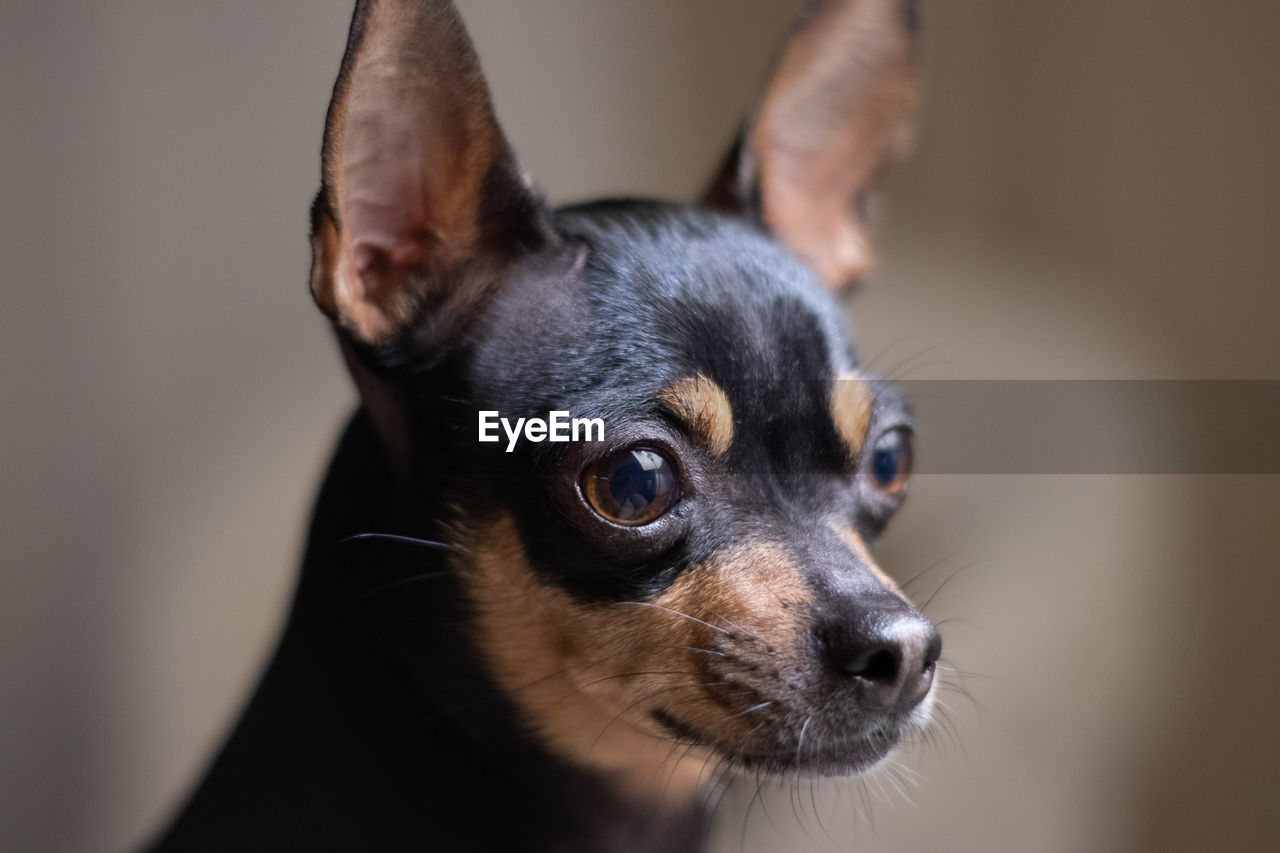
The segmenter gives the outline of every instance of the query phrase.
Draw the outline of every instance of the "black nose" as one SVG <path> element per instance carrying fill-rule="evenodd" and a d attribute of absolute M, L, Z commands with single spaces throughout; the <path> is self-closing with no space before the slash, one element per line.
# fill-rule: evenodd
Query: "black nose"
<path fill-rule="evenodd" d="M 941 638 L 935 627 L 920 613 L 897 599 L 875 605 L 849 603 L 827 618 L 817 632 L 824 666 L 833 676 L 854 686 L 860 705 L 870 710 L 905 710 L 920 702 L 928 692 L 941 651 Z"/>

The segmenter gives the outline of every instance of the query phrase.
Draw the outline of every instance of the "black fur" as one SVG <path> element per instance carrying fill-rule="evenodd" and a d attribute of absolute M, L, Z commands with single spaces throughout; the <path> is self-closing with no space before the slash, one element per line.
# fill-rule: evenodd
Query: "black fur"
<path fill-rule="evenodd" d="M 177 820 L 154 845 L 156 851 L 691 851 L 707 831 L 703 804 L 660 809 L 623 795 L 614 780 L 561 760 L 528 727 L 479 657 L 475 614 L 453 569 L 459 526 L 502 514 L 514 519 L 524 557 L 540 581 L 588 607 L 652 598 L 716 554 L 744 541 L 784 542 L 815 602 L 799 635 L 819 704 L 838 709 L 824 753 L 805 769 L 846 773 L 856 767 L 841 751 L 883 752 L 892 744 L 902 708 L 864 710 L 864 687 L 833 673 L 823 644 L 871 642 L 859 620 L 907 611 L 839 534 L 848 525 L 870 541 L 902 500 L 868 487 L 869 452 L 851 455 L 831 417 L 832 381 L 856 366 L 852 342 L 839 308 L 811 271 L 765 232 L 748 152 L 740 144 L 709 204 L 730 213 L 638 200 L 607 201 L 550 211 L 525 183 L 504 140 L 476 201 L 474 254 L 443 272 L 411 270 L 397 284 L 420 296 L 418 320 L 365 343 L 327 290 L 334 272 L 319 264 L 317 299 L 332 318 L 366 400 L 344 432 L 314 510 L 297 596 L 279 647 L 240 723 Z M 662 449 L 680 470 L 684 494 L 665 515 L 641 527 L 609 525 L 585 507 L 577 486 L 591 461 L 638 445 Z M 724 455 L 710 454 L 660 402 L 661 390 L 697 375 L 712 380 L 729 398 L 734 438 Z M 606 422 L 604 442 L 481 444 L 476 433 L 481 409 L 525 419 L 558 410 Z M 442 2 L 413 7 L 435 23 L 434 57 L 471 93 L 472 120 L 489 110 L 476 62 L 455 10 Z M 338 105 L 350 82 L 372 4 L 360 0 L 325 129 L 324 163 L 341 163 Z M 724 756 L 775 769 L 798 769 L 793 721 L 780 723 L 761 754 Z M 878 384 L 870 438 L 910 424 L 904 405 Z M 328 168 L 312 211 L 313 237 L 343 228 Z M 647 712 L 678 739 L 698 739 L 673 708 Z M 456 313 L 437 324 L 433 312 L 459 294 Z M 388 389 L 395 418 L 367 402 Z M 930 679 L 936 650 L 919 674 Z"/>
<path fill-rule="evenodd" d="M 405 542 L 347 538 L 369 532 L 390 532 L 439 542 L 450 506 L 476 513 L 497 505 L 513 510 L 535 570 L 584 601 L 654 596 L 687 566 L 745 535 L 764 519 L 792 519 L 796 544 L 815 553 L 814 565 L 830 565 L 842 551 L 815 534 L 812 518 L 825 512 L 859 513 L 852 473 L 830 425 L 828 394 L 832 377 L 854 363 L 842 320 L 807 270 L 754 227 L 723 216 L 654 202 L 616 201 L 566 209 L 555 218 L 563 246 L 552 259 L 533 255 L 511 277 L 459 349 L 443 361 L 428 352 L 399 370 L 413 387 L 416 453 L 407 488 L 394 477 L 362 411 L 356 414 L 342 439 L 314 512 L 299 590 L 285 637 L 244 718 L 194 798 L 155 850 L 394 850 L 689 849 L 703 831 L 700 814 L 657 818 L 620 801 L 589 772 L 568 767 L 524 734 L 507 702 L 474 657 L 466 604 L 444 562 L 445 550 Z M 622 546 L 585 530 L 564 507 L 565 473 L 582 467 L 582 455 L 661 437 L 688 463 L 736 472 L 731 485 L 688 498 L 657 530 Z M 699 372 L 725 387 L 740 431 L 726 460 L 702 460 L 655 403 L 661 387 Z M 524 417 L 559 408 L 607 419 L 606 445 L 521 443 L 516 453 L 476 441 L 476 411 L 485 407 Z"/>
<path fill-rule="evenodd" d="M 639 813 L 588 773 L 561 763 L 523 735 L 505 698 L 484 677 L 465 636 L 466 612 L 454 578 L 433 574 L 444 567 L 435 550 L 416 545 L 344 539 L 353 534 L 385 530 L 428 532 L 412 501 L 398 507 L 389 497 L 397 492 L 380 447 L 362 413 L 355 414 L 342 439 L 315 509 L 300 586 L 283 640 L 247 711 L 189 804 L 154 849 L 200 851 L 441 851 L 661 849 L 701 832 L 698 814 L 664 816 Z"/>

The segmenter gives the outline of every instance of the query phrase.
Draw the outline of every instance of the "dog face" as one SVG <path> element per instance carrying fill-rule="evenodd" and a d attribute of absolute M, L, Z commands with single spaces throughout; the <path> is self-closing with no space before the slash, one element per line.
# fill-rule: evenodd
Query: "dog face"
<path fill-rule="evenodd" d="M 526 418 L 558 409 L 601 419 L 608 427 L 604 442 L 518 444 L 512 453 L 492 444 L 472 465 L 492 486 L 475 500 L 460 495 L 462 567 L 473 584 L 483 644 L 516 695 L 543 674 L 558 673 L 606 713 L 599 723 L 575 719 L 579 705 L 541 691 L 531 705 L 550 700 L 539 722 L 553 739 L 585 729 L 594 737 L 620 712 L 616 726 L 635 726 L 766 768 L 846 772 L 872 763 L 923 716 L 939 640 L 872 561 L 866 545 L 901 502 L 910 462 L 910 424 L 902 404 L 881 386 L 856 374 L 838 316 L 812 274 L 761 232 L 721 217 L 654 205 L 624 204 L 569 211 L 557 216 L 557 230 L 584 258 L 559 277 L 514 277 L 478 327 L 470 386 L 476 405 Z"/>
<path fill-rule="evenodd" d="M 811 7 L 786 49 L 756 114 L 706 199 L 717 211 L 648 202 L 604 202 L 551 212 L 529 188 L 494 121 L 475 56 L 451 6 L 389 1 L 359 4 L 326 130 L 323 189 L 313 212 L 313 293 L 336 325 L 364 401 L 410 489 L 432 489 L 450 509 L 441 525 L 470 604 L 473 642 L 536 736 L 569 759 L 606 768 L 641 786 L 695 785 L 707 757 L 775 770 L 842 773 L 868 767 L 927 717 L 939 635 L 873 562 L 868 546 L 902 501 L 912 459 L 907 410 L 889 389 L 858 373 L 844 322 L 829 292 L 860 273 L 868 260 L 861 213 L 873 180 L 902 141 L 911 107 L 911 7 L 900 2 L 832 2 Z M 514 420 L 564 411 L 605 424 L 601 441 L 481 443 L 474 428 L 483 410 Z"/>

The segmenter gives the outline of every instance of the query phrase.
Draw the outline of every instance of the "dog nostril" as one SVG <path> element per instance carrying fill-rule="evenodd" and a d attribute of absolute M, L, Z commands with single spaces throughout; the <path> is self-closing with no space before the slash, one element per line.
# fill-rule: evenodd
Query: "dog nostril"
<path fill-rule="evenodd" d="M 901 659 L 898 651 L 887 648 L 881 648 L 872 652 L 859 667 L 846 670 L 849 674 L 873 683 L 892 683 L 897 680 Z"/>
<path fill-rule="evenodd" d="M 841 677 L 852 677 L 871 685 L 891 685 L 899 680 L 903 663 L 902 648 L 891 639 L 864 635 L 860 632 L 829 632 L 823 639 L 823 656 L 828 667 Z"/>
<path fill-rule="evenodd" d="M 923 659 L 925 670 L 932 670 L 940 658 L 942 649 L 942 639 L 940 634 L 936 628 L 931 625 L 929 627 L 929 638 Z"/>

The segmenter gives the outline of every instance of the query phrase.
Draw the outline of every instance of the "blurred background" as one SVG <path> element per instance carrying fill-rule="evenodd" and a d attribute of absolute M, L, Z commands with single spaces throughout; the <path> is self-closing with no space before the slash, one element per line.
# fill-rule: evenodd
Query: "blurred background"
<path fill-rule="evenodd" d="M 338 428 L 355 399 L 327 330 L 307 293 L 306 208 L 317 185 L 321 123 L 350 17 L 349 1 L 48 0 L 5 4 L 0 22 L 0 256 L 3 260 L 0 526 L 0 849 L 19 851 L 129 851 L 155 832 L 194 782 L 249 693 L 282 624 L 310 501 Z M 912 589 L 943 620 L 952 678 L 973 697 L 947 692 L 950 727 L 866 782 L 774 787 L 736 786 L 719 810 L 715 850 L 1176 851 L 1280 849 L 1280 639 L 1280 476 L 1142 475 L 923 475 L 880 550 L 884 566 L 904 580 L 933 565 Z M 926 106 L 915 156 L 897 175 L 884 212 L 879 270 L 851 304 L 864 358 L 882 371 L 912 379 L 1280 379 L 1280 5 L 1273 0 L 1081 0 L 1071 3 L 970 0 L 927 4 Z M 556 202 L 615 192 L 688 198 L 705 180 L 737 125 L 795 6 L 784 0 L 461 0 L 507 131 L 525 166 Z M 1160 430 L 1214 429 L 1213 411 L 1193 423 L 1143 425 Z"/>

